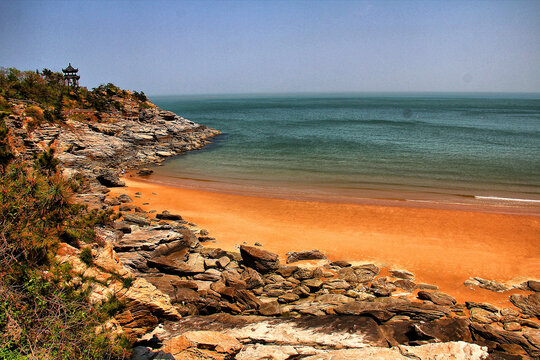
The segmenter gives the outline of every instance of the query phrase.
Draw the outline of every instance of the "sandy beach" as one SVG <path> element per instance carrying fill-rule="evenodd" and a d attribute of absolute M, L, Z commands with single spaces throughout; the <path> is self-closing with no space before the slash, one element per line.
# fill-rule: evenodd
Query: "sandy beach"
<path fill-rule="evenodd" d="M 478 288 L 472 290 L 462 284 L 467 278 L 476 276 L 511 284 L 540 277 L 540 217 L 532 215 L 503 214 L 464 210 L 410 207 L 392 205 L 352 204 L 332 202 L 303 201 L 239 195 L 182 188 L 157 184 L 135 177 L 126 177 L 127 188 L 112 188 L 112 194 L 127 193 L 134 199 L 134 203 L 146 210 L 169 211 L 182 214 L 184 219 L 208 230 L 217 241 L 208 245 L 230 250 L 244 242 L 248 244 L 261 243 L 264 249 L 279 254 L 284 263 L 287 251 L 319 249 L 332 260 L 344 260 L 361 263 L 371 262 L 389 269 L 405 269 L 416 274 L 416 282 L 434 284 L 460 301 L 484 301 L 503 306 L 508 306 L 508 296 L 518 290 L 500 294 Z"/>

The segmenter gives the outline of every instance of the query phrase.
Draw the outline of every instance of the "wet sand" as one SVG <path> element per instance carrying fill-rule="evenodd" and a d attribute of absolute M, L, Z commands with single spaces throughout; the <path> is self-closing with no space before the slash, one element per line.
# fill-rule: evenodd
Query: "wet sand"
<path fill-rule="evenodd" d="M 288 251 L 319 249 L 332 260 L 347 260 L 353 262 L 371 262 L 393 269 L 405 269 L 416 274 L 416 282 L 434 284 L 460 301 L 485 301 L 500 306 L 509 306 L 508 296 L 517 290 L 500 294 L 478 288 L 471 290 L 462 283 L 472 275 L 508 283 L 518 283 L 525 280 L 540 278 L 540 216 L 522 215 L 426 207 L 408 207 L 397 204 L 382 205 L 298 200 L 232 194 L 181 188 L 152 183 L 135 177 L 124 178 L 128 187 L 111 189 L 113 194 L 127 193 L 145 210 L 168 210 L 182 215 L 184 219 L 208 230 L 218 242 L 207 244 L 230 250 L 245 242 L 252 245 L 256 242 L 263 244 L 263 249 L 280 254 L 283 263 Z M 135 192 L 141 192 L 140 198 L 133 197 Z"/>

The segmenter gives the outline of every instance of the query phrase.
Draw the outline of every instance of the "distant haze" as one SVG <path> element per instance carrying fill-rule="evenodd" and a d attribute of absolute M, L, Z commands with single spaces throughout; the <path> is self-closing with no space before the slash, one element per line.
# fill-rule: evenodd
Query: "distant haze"
<path fill-rule="evenodd" d="M 24 69 L 48 68 L 58 71 L 70 62 L 80 69 L 81 84 L 91 88 L 110 81 L 123 88 L 141 90 L 151 95 L 168 94 L 268 93 L 289 92 L 416 92 L 439 91 L 466 92 L 540 92 L 540 1 L 186 1 L 85 1 L 0 1 L 0 66 Z"/>

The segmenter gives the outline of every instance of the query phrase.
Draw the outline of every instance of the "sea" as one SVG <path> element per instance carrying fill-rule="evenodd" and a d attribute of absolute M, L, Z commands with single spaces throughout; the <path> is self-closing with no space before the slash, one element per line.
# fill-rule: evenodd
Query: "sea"
<path fill-rule="evenodd" d="M 154 169 L 153 180 L 168 184 L 215 191 L 312 200 L 363 202 L 367 200 L 390 200 L 419 203 L 473 204 L 540 208 L 540 94 L 454 94 L 450 93 L 408 94 L 371 94 L 288 94 L 266 95 L 164 96 L 150 97 L 156 105 L 193 121 L 219 130 L 223 133 L 205 148 L 170 159 Z"/>

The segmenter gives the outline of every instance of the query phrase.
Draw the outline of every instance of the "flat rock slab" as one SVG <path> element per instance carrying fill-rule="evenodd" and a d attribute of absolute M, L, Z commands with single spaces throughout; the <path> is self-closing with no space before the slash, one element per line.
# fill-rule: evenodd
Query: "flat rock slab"
<path fill-rule="evenodd" d="M 272 319 L 258 316 L 235 316 L 224 314 L 205 316 L 193 316 L 184 318 L 174 323 L 170 322 L 165 325 L 165 329 L 173 336 L 177 336 L 189 331 L 206 330 L 218 331 L 238 339 L 242 342 L 288 345 L 301 345 L 334 347 L 338 344 L 345 347 L 387 346 L 386 338 L 374 320 L 368 317 L 352 316 L 325 316 L 315 317 L 309 316 L 297 318 L 276 318 Z"/>
<path fill-rule="evenodd" d="M 448 343 L 427 344 L 419 346 L 405 346 L 390 348 L 374 348 L 354 349 L 336 350 L 302 358 L 306 360 L 340 360 L 351 359 L 374 360 L 408 360 L 412 359 L 423 360 L 437 360 L 442 359 L 465 360 L 482 360 L 486 359 L 488 355 L 487 348 L 474 344 L 463 342 L 450 342 Z"/>
<path fill-rule="evenodd" d="M 161 244 L 170 243 L 177 240 L 181 240 L 185 237 L 180 233 L 169 230 L 137 230 L 123 236 L 114 246 L 115 251 L 119 252 L 130 251 L 153 251 Z"/>

